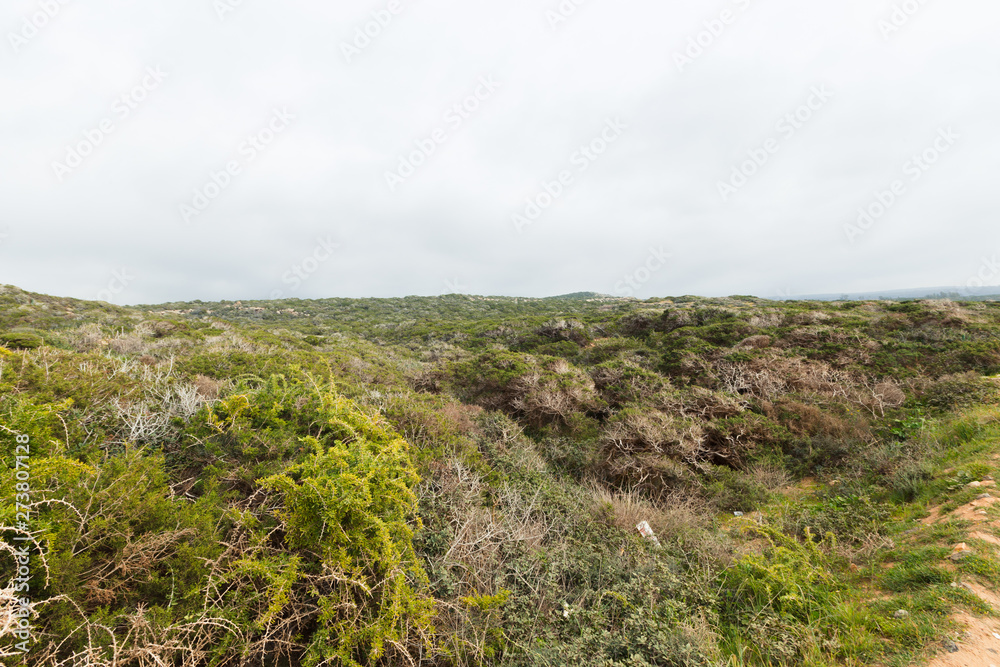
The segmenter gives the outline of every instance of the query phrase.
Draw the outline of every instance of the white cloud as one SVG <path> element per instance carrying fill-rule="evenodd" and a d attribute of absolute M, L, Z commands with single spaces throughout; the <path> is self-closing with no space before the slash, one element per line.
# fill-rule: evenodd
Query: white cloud
<path fill-rule="evenodd" d="M 553 31 L 546 13 L 560 3 L 528 0 L 481 4 L 458 0 L 398 0 L 402 8 L 348 64 L 341 50 L 388 0 L 343 5 L 306 0 L 233 2 L 221 22 L 212 0 L 181 0 L 167 4 L 69 1 L 15 53 L 9 40 L 40 7 L 39 0 L 9 0 L 0 11 L 0 231 L 0 282 L 61 295 L 96 298 L 123 266 L 133 275 L 115 302 L 265 297 L 282 286 L 282 275 L 311 252 L 319 235 L 335 238 L 341 252 L 310 275 L 295 296 L 385 296 L 446 291 L 447 280 L 479 293 L 539 296 L 586 289 L 607 292 L 644 262 L 650 247 L 668 247 L 673 259 L 641 285 L 638 296 L 690 293 L 817 293 L 963 283 L 980 268 L 983 247 L 998 248 L 996 185 L 1000 171 L 1000 89 L 996 81 L 1000 6 L 986 0 L 927 3 L 886 40 L 878 26 L 901 0 L 804 3 L 795 0 L 665 3 L 649 0 L 586 0 Z M 611 116 L 627 119 L 630 127 L 534 224 L 518 235 L 510 219 Z M 850 245 L 842 229 L 946 125 L 963 137 L 864 237 Z M 51 163 L 66 156 L 66 146 L 106 118 L 115 99 L 135 85 L 147 67 L 161 67 L 171 75 L 61 184 Z M 294 109 L 296 119 L 189 225 L 182 224 L 177 210 L 267 122 L 274 108 Z M 727 203 L 720 199 L 717 186 L 819 84 L 836 93 Z M 384 176 L 486 75 L 503 83 L 394 193 L 387 189 Z M 679 72 L 673 57 L 727 6 L 746 6 L 700 56 Z"/>

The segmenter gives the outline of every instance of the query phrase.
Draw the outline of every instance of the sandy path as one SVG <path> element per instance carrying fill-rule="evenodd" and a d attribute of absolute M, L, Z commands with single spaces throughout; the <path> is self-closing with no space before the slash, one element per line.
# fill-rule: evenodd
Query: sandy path
<path fill-rule="evenodd" d="M 1000 619 L 975 616 L 965 612 L 953 614 L 953 619 L 964 628 L 964 633 L 956 638 L 957 652 L 942 652 L 929 663 L 927 667 L 1000 667 Z M 951 516 L 977 523 L 969 538 L 981 540 L 1000 547 L 1000 522 L 982 524 L 988 518 L 979 512 L 997 502 L 997 497 L 975 501 L 957 509 Z M 964 586 L 1000 612 L 1000 594 L 996 591 L 971 582 L 962 582 Z M 944 519 L 939 508 L 932 508 L 930 516 L 923 520 L 926 526 Z"/>

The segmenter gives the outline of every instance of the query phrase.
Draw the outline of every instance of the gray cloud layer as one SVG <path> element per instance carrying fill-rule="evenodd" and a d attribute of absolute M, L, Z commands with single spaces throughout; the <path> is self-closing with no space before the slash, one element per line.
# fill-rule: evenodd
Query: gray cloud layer
<path fill-rule="evenodd" d="M 796 294 L 964 284 L 978 275 L 1000 284 L 982 264 L 998 252 L 996 185 L 1000 173 L 999 5 L 985 0 L 842 0 L 836 4 L 773 0 L 665 3 L 648 0 L 511 0 L 505 3 L 432 0 L 321 3 L 310 0 L 179 0 L 169 3 L 62 0 L 7 0 L 0 15 L 0 281 L 37 291 L 124 303 L 196 299 L 405 295 L 456 292 L 537 296 L 584 290 L 640 296 L 675 294 Z M 861 207 L 873 216 L 857 223 Z"/>

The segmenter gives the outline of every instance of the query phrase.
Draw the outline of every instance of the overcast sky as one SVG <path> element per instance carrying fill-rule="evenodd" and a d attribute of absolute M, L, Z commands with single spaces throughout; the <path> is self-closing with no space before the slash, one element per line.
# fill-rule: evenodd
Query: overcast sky
<path fill-rule="evenodd" d="M 392 0 L 333 2 L 313 0 L 174 0 L 154 3 L 119 0 L 3 0 L 0 20 L 0 282 L 39 292 L 126 304 L 194 300 L 464 293 L 544 296 L 583 290 L 642 297 L 688 294 L 799 295 L 1000 281 L 1000 38 L 1000 5 L 994 0 L 836 0 L 719 0 L 664 3 L 660 0 Z"/>

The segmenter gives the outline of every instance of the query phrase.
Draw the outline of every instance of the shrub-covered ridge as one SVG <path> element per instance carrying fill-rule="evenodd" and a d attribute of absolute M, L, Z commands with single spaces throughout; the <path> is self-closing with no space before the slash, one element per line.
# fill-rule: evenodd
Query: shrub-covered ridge
<path fill-rule="evenodd" d="M 0 440 L 4 454 L 0 572 L 10 584 L 0 595 L 0 650 L 10 665 L 732 665 L 915 665 L 950 641 L 964 642 L 952 614 L 990 614 L 989 601 L 973 593 L 1000 582 L 993 479 L 1000 471 L 1000 416 L 995 375 L 1000 371 L 1000 305 L 944 301 L 819 303 L 685 297 L 645 302 L 599 298 L 532 300 L 466 298 L 255 302 L 124 308 L 32 295 L 7 287 L 0 296 Z M 11 632 L 24 608 L 16 590 L 18 538 L 31 538 L 30 652 L 22 655 Z M 18 528 L 16 439 L 31 441 L 29 521 Z M 658 540 L 645 540 L 635 529 L 647 521 Z"/>

